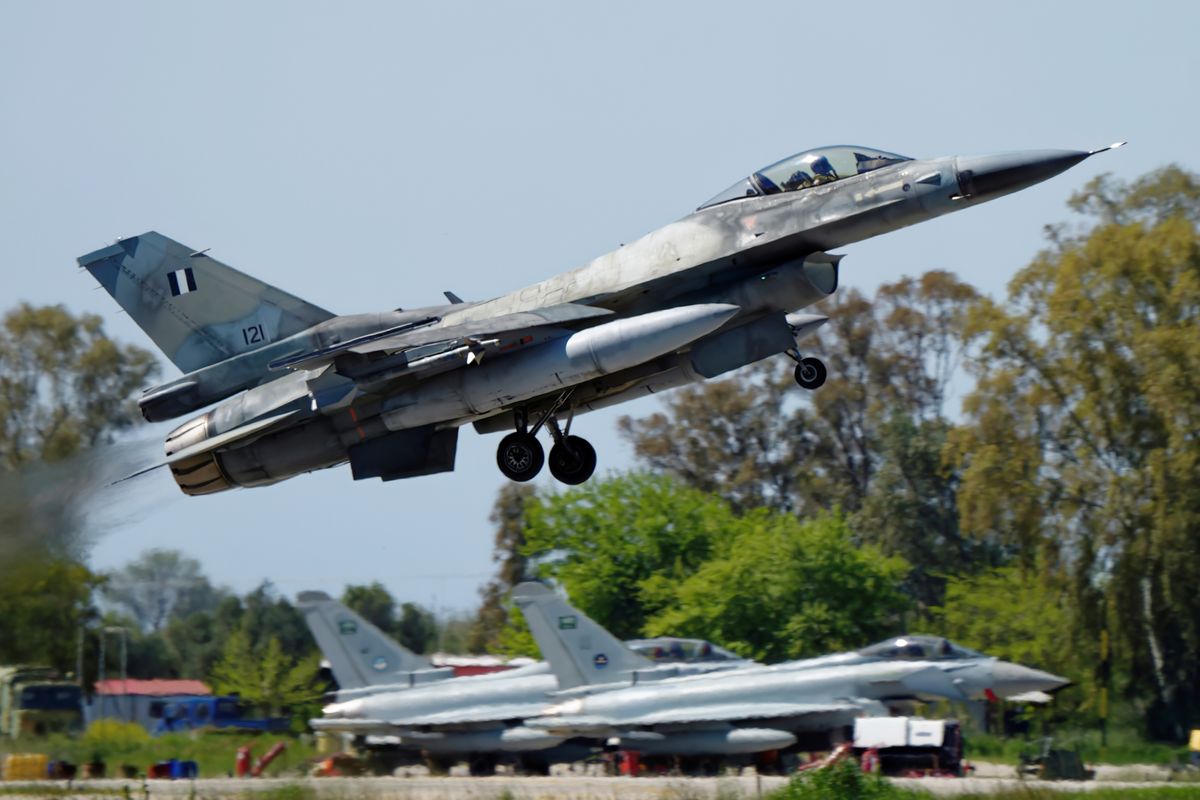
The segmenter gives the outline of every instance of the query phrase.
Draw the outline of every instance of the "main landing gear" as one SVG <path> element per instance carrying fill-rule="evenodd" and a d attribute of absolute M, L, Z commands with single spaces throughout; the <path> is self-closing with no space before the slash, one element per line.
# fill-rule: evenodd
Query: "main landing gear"
<path fill-rule="evenodd" d="M 549 467 L 552 475 L 561 482 L 570 485 L 578 485 L 589 479 L 597 466 L 597 457 L 593 446 L 584 438 L 569 434 L 573 414 L 568 416 L 565 428 L 560 427 L 557 415 L 571 395 L 569 391 L 562 394 L 530 429 L 524 409 L 517 409 L 517 431 L 504 437 L 499 444 L 497 452 L 497 464 L 503 474 L 514 481 L 525 482 L 534 479 L 547 460 L 536 434 L 541 427 L 548 427 L 554 441 L 549 454 Z"/>
<path fill-rule="evenodd" d="M 810 390 L 814 390 L 820 387 L 825 383 L 827 375 L 826 367 L 820 359 L 813 357 L 802 357 L 797 349 L 793 348 L 786 351 L 786 354 L 796 362 L 794 373 L 794 380 L 800 387 Z"/>

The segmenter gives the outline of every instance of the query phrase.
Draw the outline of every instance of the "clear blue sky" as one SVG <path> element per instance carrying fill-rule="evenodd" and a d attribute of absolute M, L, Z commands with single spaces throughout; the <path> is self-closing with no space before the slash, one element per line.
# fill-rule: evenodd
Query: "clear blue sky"
<path fill-rule="evenodd" d="M 869 290 L 898 275 L 947 268 L 995 295 L 1041 245 L 1043 224 L 1066 219 L 1065 198 L 1099 171 L 1129 179 L 1172 160 L 1197 170 L 1200 4 L 1181 2 L 830 3 L 631 2 L 583 3 L 0 2 L 0 238 L 4 252 L 2 310 L 21 300 L 98 313 L 121 341 L 151 345 L 73 259 L 119 237 L 155 229 L 338 313 L 438 303 L 445 288 L 471 299 L 490 297 L 575 266 L 684 214 L 734 180 L 792 152 L 834 142 L 866 144 L 918 157 L 1050 147 L 1086 149 L 1128 138 L 1132 144 L 1024 193 L 845 249 L 843 285 Z M 214 580 L 245 591 L 267 577 L 286 593 L 380 579 L 401 599 L 466 610 L 492 570 L 489 510 L 502 479 L 494 466 L 495 439 L 465 430 L 456 473 L 395 483 L 353 482 L 346 468 L 298 478 L 273 487 L 186 500 L 161 472 L 99 505 L 93 521 L 107 530 L 92 552 L 95 567 L 117 567 L 151 546 L 177 548 L 200 559 Z M 632 453 L 614 434 L 617 415 L 650 413 L 653 401 L 578 419 L 577 429 L 598 444 L 602 471 L 631 467 Z"/>

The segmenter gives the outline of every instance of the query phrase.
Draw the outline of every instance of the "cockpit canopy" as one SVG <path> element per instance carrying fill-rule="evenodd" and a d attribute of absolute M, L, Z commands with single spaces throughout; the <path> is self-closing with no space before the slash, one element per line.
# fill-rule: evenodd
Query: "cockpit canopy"
<path fill-rule="evenodd" d="M 681 663 L 714 662 L 736 660 L 742 660 L 741 657 L 723 648 L 704 640 L 666 637 L 630 641 L 626 643 L 631 649 L 656 662 L 663 663 Z"/>
<path fill-rule="evenodd" d="M 907 157 L 868 147 L 839 145 L 819 148 L 798 153 L 761 169 L 722 192 L 700 206 L 701 209 L 739 199 L 804 189 L 874 170 L 893 164 L 913 160 Z"/>
<path fill-rule="evenodd" d="M 957 645 L 945 638 L 923 635 L 907 635 L 893 638 L 874 644 L 857 651 L 859 655 L 884 659 L 907 660 L 949 660 L 987 658 L 982 653 Z"/>

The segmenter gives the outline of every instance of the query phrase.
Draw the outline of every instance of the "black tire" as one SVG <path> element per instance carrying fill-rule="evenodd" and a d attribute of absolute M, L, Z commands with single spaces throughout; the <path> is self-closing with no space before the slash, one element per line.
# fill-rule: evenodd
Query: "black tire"
<path fill-rule="evenodd" d="M 495 755 L 491 754 L 474 754 L 468 758 L 468 766 L 469 774 L 474 777 L 490 777 L 495 775 L 498 761 Z"/>
<path fill-rule="evenodd" d="M 545 454 L 541 444 L 535 437 L 527 433 L 515 432 L 504 437 L 499 444 L 497 451 L 497 464 L 501 472 L 512 481 L 525 482 L 531 480 L 539 473 L 545 462 Z"/>
<path fill-rule="evenodd" d="M 578 485 L 588 480 L 594 472 L 597 464 L 596 452 L 588 441 L 579 436 L 568 436 L 560 443 L 556 443 L 551 449 L 549 456 L 549 465 L 552 475 L 561 482 L 570 485 Z"/>
<path fill-rule="evenodd" d="M 796 366 L 794 373 L 795 382 L 804 389 L 815 390 L 825 383 L 827 375 L 826 367 L 821 360 L 813 357 L 808 357 L 802 359 Z"/>

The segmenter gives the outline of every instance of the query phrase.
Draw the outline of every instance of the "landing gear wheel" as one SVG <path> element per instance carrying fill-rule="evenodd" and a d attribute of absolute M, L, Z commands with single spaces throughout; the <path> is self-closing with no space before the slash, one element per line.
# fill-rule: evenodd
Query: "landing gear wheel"
<path fill-rule="evenodd" d="M 807 357 L 800 360 L 795 367 L 794 376 L 795 382 L 804 389 L 815 390 L 824 384 L 827 376 L 826 368 L 822 361 L 813 357 Z"/>
<path fill-rule="evenodd" d="M 472 754 L 468 760 L 468 767 L 470 776 L 481 777 L 494 776 L 496 771 L 497 759 L 495 755 L 487 754 Z"/>
<path fill-rule="evenodd" d="M 544 450 L 536 438 L 529 433 L 515 432 L 504 437 L 499 444 L 497 452 L 497 464 L 502 473 L 513 481 L 524 482 L 531 480 L 539 473 L 545 461 Z"/>
<path fill-rule="evenodd" d="M 552 447 L 549 456 L 549 465 L 552 475 L 561 482 L 570 485 L 579 485 L 591 477 L 597 464 L 597 457 L 594 449 L 588 441 L 578 436 L 566 436 Z"/>

